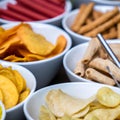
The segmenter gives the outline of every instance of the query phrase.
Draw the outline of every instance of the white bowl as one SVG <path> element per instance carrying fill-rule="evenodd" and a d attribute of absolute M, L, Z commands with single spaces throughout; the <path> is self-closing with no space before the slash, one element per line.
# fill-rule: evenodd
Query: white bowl
<path fill-rule="evenodd" d="M 80 9 L 75 9 L 72 11 L 68 13 L 70 14 L 68 14 L 64 17 L 62 21 L 62 25 L 66 32 L 68 32 L 68 33 L 71 37 L 73 42 L 73 46 L 86 42 L 87 42 L 92 39 L 89 37 L 84 36 L 74 32 L 70 29 L 71 26 L 79 10 Z M 103 12 L 103 13 L 107 11 L 107 10 L 111 10 L 115 7 L 111 6 L 105 6 L 95 5 L 94 8 L 96 10 Z"/>
<path fill-rule="evenodd" d="M 0 120 L 5 120 L 6 116 L 6 111 L 3 103 L 0 101 L 0 106 L 2 110 L 2 115 Z"/>
<path fill-rule="evenodd" d="M 74 73 L 74 70 L 79 60 L 82 59 L 83 56 L 87 48 L 88 44 L 88 42 L 81 44 L 74 47 L 67 52 L 63 59 L 63 64 L 65 71 L 67 75 L 70 80 L 70 81 L 75 82 L 93 82 L 93 81 L 83 78 L 79 76 Z M 120 40 L 115 40 L 111 41 L 109 40 L 106 42 L 111 43 L 120 43 Z"/>
<path fill-rule="evenodd" d="M 40 23 L 38 22 L 43 23 L 47 23 L 52 24 L 57 26 L 61 26 L 61 22 L 64 16 L 66 16 L 66 14 L 70 12 L 72 8 L 72 5 L 70 1 L 68 0 L 67 0 L 65 4 L 65 12 L 53 18 L 51 18 L 46 20 L 42 20 L 38 21 L 40 20 L 36 21 L 32 21 L 35 22 L 37 22 Z M 16 3 L 16 0 L 4 0 L 6 1 L 1 1 L 0 4 L 0 8 L 2 8 L 6 9 L 7 4 L 8 2 L 14 4 Z M 15 23 L 15 21 L 11 21 L 0 18 L 0 23 L 4 24 L 5 23 Z M 20 22 L 19 20 L 18 22 Z"/>
<path fill-rule="evenodd" d="M 40 110 L 41 105 L 45 105 L 45 99 L 46 95 L 50 90 L 55 89 L 60 89 L 66 93 L 72 96 L 79 98 L 88 98 L 95 94 L 99 88 L 104 87 L 102 86 L 106 86 L 109 87 L 115 91 L 120 94 L 120 89 L 116 87 L 111 87 L 106 85 L 94 83 L 77 82 L 73 82 L 69 83 L 65 83 L 54 85 L 47 87 L 41 89 L 35 92 L 27 101 L 24 105 L 24 112 L 27 119 L 28 120 L 39 120 Z"/>
<path fill-rule="evenodd" d="M 67 44 L 64 50 L 65 51 L 63 51 L 59 54 L 55 56 L 44 60 L 29 62 L 15 62 L 15 64 L 21 65 L 29 69 L 35 76 L 37 80 L 37 89 L 45 86 L 54 78 L 60 67 L 61 66 L 64 54 L 70 49 L 72 45 L 72 41 L 69 35 L 63 30 L 58 27 L 51 25 L 47 24 L 33 23 L 29 23 L 33 29 L 36 33 L 39 33 L 46 37 L 47 40 L 54 44 L 55 44 L 58 36 L 60 35 L 64 35 L 65 39 L 66 37 L 67 43 Z M 13 23 L 9 24 L 6 24 L 2 26 L 7 29 L 8 28 L 10 28 L 18 24 L 19 23 Z M 11 62 L 5 61 L 9 63 Z M 1 61 L 3 61 L 2 59 Z"/>
<path fill-rule="evenodd" d="M 120 1 L 118 0 L 92 0 L 90 1 L 97 3 L 95 4 L 104 5 L 117 6 L 119 6 L 120 5 Z"/>
<path fill-rule="evenodd" d="M 25 117 L 23 111 L 23 106 L 24 104 L 27 100 L 33 93 L 36 89 L 36 80 L 34 76 L 30 71 L 23 67 L 18 65 L 16 65 L 12 63 L 0 62 L 0 64 L 1 64 L 5 67 L 11 66 L 12 68 L 13 69 L 14 69 L 20 72 L 20 73 L 24 78 L 26 80 L 26 84 L 29 89 L 30 87 L 30 93 L 26 99 L 22 102 L 11 108 L 6 110 L 6 116 L 5 120 L 23 120 Z"/>

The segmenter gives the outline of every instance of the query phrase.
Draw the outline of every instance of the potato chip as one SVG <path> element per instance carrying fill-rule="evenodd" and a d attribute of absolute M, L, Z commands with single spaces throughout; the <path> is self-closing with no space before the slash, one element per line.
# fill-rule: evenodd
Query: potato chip
<path fill-rule="evenodd" d="M 94 101 L 96 97 L 94 96 L 91 97 L 87 99 L 83 99 L 75 98 L 65 93 L 59 89 L 57 90 L 53 90 L 49 91 L 46 97 L 46 102 L 48 106 L 48 107 L 52 112 L 52 114 L 53 112 L 55 116 L 60 117 L 64 116 L 64 112 L 65 113 L 68 115 L 70 115 L 70 116 L 75 114 L 82 110 L 86 107 L 93 101 Z"/>
<path fill-rule="evenodd" d="M 41 114 L 40 116 L 40 120 L 56 120 L 55 116 L 53 115 L 51 111 L 44 106 L 41 106 L 40 110 Z"/>
<path fill-rule="evenodd" d="M 0 88 L 0 101 L 4 102 L 2 101 L 4 100 L 2 90 Z"/>
<path fill-rule="evenodd" d="M 44 38 L 44 37 L 39 34 L 37 34 L 30 29 L 26 28 L 28 27 L 21 26 L 17 31 L 18 36 L 22 39 L 21 40 L 27 49 L 32 53 L 33 53 L 45 56 L 49 54 L 54 48 L 55 46 Z"/>
<path fill-rule="evenodd" d="M 28 88 L 21 93 L 20 94 L 18 103 L 19 103 L 25 100 L 29 94 L 30 93 L 30 89 Z"/>
<path fill-rule="evenodd" d="M 107 107 L 115 107 L 120 104 L 120 94 L 119 94 L 115 92 L 111 89 L 107 87 L 103 87 L 101 88 L 97 91 L 97 95 L 96 96 L 98 101 L 103 105 Z"/>
<path fill-rule="evenodd" d="M 6 30 L 4 28 L 0 27 L 0 34 L 1 34 Z"/>
<path fill-rule="evenodd" d="M 20 93 L 26 89 L 26 82 L 24 78 L 22 76 L 17 70 L 13 70 L 14 75 L 16 80 L 16 86 L 18 90 L 19 94 Z"/>
<path fill-rule="evenodd" d="M 86 115 L 84 119 L 85 120 L 115 120 L 120 114 L 120 106 L 118 106 L 114 108 L 100 109 L 98 109 L 94 110 Z"/>
<path fill-rule="evenodd" d="M 13 82 L 6 77 L 2 75 L 0 75 L 0 88 L 2 91 L 4 97 L 4 101 L 3 102 L 5 106 L 6 109 L 8 109 L 16 105 L 18 101 L 19 95 L 18 91 L 16 87 Z"/>

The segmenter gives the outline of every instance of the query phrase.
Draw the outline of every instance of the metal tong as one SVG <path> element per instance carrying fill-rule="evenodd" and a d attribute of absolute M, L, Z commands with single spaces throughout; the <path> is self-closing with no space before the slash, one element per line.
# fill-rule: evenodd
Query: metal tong
<path fill-rule="evenodd" d="M 104 39 L 101 34 L 97 34 L 97 37 L 100 42 L 105 49 L 108 54 L 112 59 L 117 66 L 118 67 L 120 68 L 120 64 L 118 59 L 108 44 Z M 108 65 L 106 68 L 113 79 L 118 87 L 120 87 L 120 86 L 119 82 L 118 82 L 113 74 L 110 69 Z"/>

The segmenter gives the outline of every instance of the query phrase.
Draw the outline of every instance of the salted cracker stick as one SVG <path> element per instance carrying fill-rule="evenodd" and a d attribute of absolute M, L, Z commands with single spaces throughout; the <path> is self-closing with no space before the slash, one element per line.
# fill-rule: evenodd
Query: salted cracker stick
<path fill-rule="evenodd" d="M 85 73 L 85 74 L 87 78 L 97 82 L 109 85 L 113 85 L 111 86 L 115 85 L 115 83 L 113 79 L 107 76 L 92 68 L 88 68 Z"/>
<path fill-rule="evenodd" d="M 118 81 L 120 81 L 120 70 L 112 61 L 108 59 L 96 58 L 94 59 L 89 63 L 89 67 L 94 68 L 101 71 L 105 72 L 109 74 L 109 73 L 106 67 L 109 66 L 109 67 L 111 71 Z"/>
<path fill-rule="evenodd" d="M 97 38 L 92 38 L 89 43 L 84 55 L 82 59 L 82 61 L 84 64 L 88 64 L 93 57 L 96 53 L 98 50 L 100 46 L 100 44 Z"/>
<path fill-rule="evenodd" d="M 118 7 L 116 7 L 111 11 L 107 12 L 97 19 L 92 23 L 84 26 L 79 29 L 79 34 L 82 34 L 94 29 L 100 25 L 101 25 L 117 14 L 119 13 L 119 11 Z"/>
<path fill-rule="evenodd" d="M 74 73 L 79 76 L 83 77 L 85 72 L 85 66 L 81 60 L 77 63 L 77 64 L 74 70 Z"/>
<path fill-rule="evenodd" d="M 92 15 L 94 20 L 95 20 L 102 16 L 104 13 L 103 13 L 99 11 L 93 10 Z"/>
<path fill-rule="evenodd" d="M 86 36 L 93 37 L 97 37 L 95 36 L 99 33 L 101 33 L 113 26 L 119 22 L 120 22 L 120 14 L 117 14 L 116 16 L 112 18 L 108 21 L 101 25 L 97 27 L 91 31 L 84 34 Z"/>
<path fill-rule="evenodd" d="M 80 5 L 79 10 L 71 26 L 71 30 L 75 31 L 76 33 L 76 25 L 77 27 L 79 23 L 78 23 L 80 19 L 80 18 L 84 12 L 85 8 L 86 8 L 86 4 L 81 4 L 81 7 Z"/>
<path fill-rule="evenodd" d="M 94 5 L 93 1 L 92 3 L 91 1 L 86 7 L 83 12 L 83 13 L 80 18 L 78 22 L 77 21 L 77 25 L 74 27 L 74 31 L 77 32 L 78 32 L 78 31 L 80 28 L 85 22 L 88 16 L 89 16 L 93 9 Z"/>

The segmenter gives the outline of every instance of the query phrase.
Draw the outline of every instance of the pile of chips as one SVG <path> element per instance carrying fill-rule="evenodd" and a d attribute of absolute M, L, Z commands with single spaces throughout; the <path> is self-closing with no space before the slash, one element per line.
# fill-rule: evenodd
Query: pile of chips
<path fill-rule="evenodd" d="M 66 46 L 67 41 L 65 37 L 63 35 L 59 35 L 56 41 L 56 43 L 55 45 L 48 41 L 43 35 L 35 33 L 30 25 L 30 24 L 25 23 L 21 23 L 9 29 L 5 30 L 4 28 L 0 27 L 0 59 L 13 62 L 27 62 L 41 60 L 52 57 L 62 52 Z"/>

